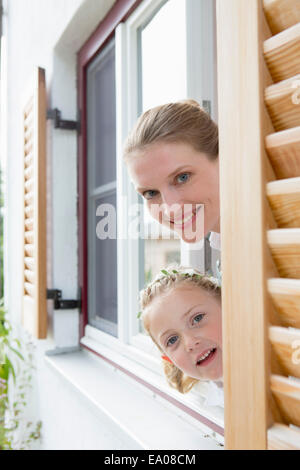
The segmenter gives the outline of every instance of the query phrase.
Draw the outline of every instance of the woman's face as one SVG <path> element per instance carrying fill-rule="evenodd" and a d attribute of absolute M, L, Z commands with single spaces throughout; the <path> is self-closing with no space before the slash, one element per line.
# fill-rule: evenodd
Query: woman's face
<path fill-rule="evenodd" d="M 219 221 L 220 217 L 219 200 L 219 172 L 218 159 L 210 161 L 205 154 L 197 151 L 187 143 L 173 143 L 161 142 L 151 145 L 135 155 L 130 156 L 127 162 L 129 173 L 136 190 L 143 196 L 152 217 L 162 224 L 177 232 L 184 241 L 191 243 L 199 241 L 210 231 L 220 232 Z"/>
<path fill-rule="evenodd" d="M 218 380 L 222 378 L 222 327 L 221 304 L 220 300 L 211 294 L 196 286 L 178 286 L 153 300 L 145 312 L 152 336 L 155 342 L 177 367 L 190 377 L 202 379 Z"/>

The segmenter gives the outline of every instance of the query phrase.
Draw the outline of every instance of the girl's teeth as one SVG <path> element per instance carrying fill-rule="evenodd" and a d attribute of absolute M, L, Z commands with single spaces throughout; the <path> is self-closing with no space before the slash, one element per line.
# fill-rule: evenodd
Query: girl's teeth
<path fill-rule="evenodd" d="M 210 350 L 205 354 L 199 358 L 197 362 L 199 362 L 203 360 L 207 357 L 209 356 L 213 349 L 213 348 Z"/>

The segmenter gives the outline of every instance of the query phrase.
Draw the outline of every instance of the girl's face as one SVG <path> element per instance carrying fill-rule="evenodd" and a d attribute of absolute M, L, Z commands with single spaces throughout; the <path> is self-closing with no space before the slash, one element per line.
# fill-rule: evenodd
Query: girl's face
<path fill-rule="evenodd" d="M 221 303 L 219 299 L 197 286 L 179 286 L 168 291 L 164 294 L 154 299 L 145 312 L 149 321 L 151 335 L 157 344 L 179 369 L 192 378 L 216 380 L 222 378 L 222 328 Z"/>
<path fill-rule="evenodd" d="M 218 159 L 210 161 L 206 155 L 193 149 L 189 144 L 160 142 L 149 146 L 141 152 L 130 157 L 127 161 L 128 170 L 136 190 L 144 197 L 151 215 L 159 222 L 177 232 L 183 240 L 189 243 L 199 241 L 210 231 L 220 232 L 219 183 L 219 172 Z M 204 227 L 201 226 L 204 220 Z"/>

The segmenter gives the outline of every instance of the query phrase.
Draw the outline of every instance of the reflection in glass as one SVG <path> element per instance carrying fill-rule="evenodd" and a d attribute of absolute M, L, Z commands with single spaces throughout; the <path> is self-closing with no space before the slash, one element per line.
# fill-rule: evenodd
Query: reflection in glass
<path fill-rule="evenodd" d="M 101 51 L 91 63 L 87 70 L 87 162 L 88 176 L 87 181 L 88 231 L 88 316 L 90 324 L 111 335 L 117 336 L 117 239 L 98 239 L 96 232 L 97 224 L 108 215 L 101 217 L 96 215 L 97 208 L 103 204 L 112 204 L 116 209 L 116 140 L 115 81 L 115 43 L 112 39 Z"/>
<path fill-rule="evenodd" d="M 139 87 L 140 91 L 139 102 L 140 114 L 148 109 L 161 104 L 186 98 L 186 21 L 185 0 L 170 0 L 165 2 L 152 18 L 139 31 L 139 52 L 140 80 Z M 165 228 L 163 238 L 141 240 L 144 261 L 143 272 L 141 276 L 141 288 L 152 279 L 163 267 L 173 262 L 180 262 L 180 239 Z M 157 223 L 150 216 L 144 205 L 144 228 Z"/>

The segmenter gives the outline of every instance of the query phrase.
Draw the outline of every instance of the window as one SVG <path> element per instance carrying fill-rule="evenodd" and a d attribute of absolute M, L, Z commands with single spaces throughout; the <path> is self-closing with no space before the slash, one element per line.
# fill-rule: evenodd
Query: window
<path fill-rule="evenodd" d="M 216 111 L 216 99 L 214 81 L 214 3 L 203 0 L 147 0 L 136 2 L 128 0 L 126 9 L 117 2 L 94 35 L 79 53 L 79 102 L 82 113 L 82 133 L 79 139 L 79 185 L 80 247 L 79 251 L 83 314 L 82 319 L 81 344 L 113 362 L 119 368 L 128 370 L 145 383 L 149 383 L 186 406 L 199 413 L 199 403 L 192 395 L 188 398 L 169 388 L 162 374 L 160 356 L 149 337 L 144 334 L 137 316 L 139 290 L 164 266 L 173 261 L 199 265 L 199 253 L 193 253 L 174 235 L 169 239 L 162 235 L 146 237 L 128 236 L 131 228 L 139 223 L 143 227 L 142 233 L 155 224 L 143 206 L 143 202 L 133 188 L 122 160 L 122 150 L 124 141 L 139 115 L 147 108 L 170 101 L 187 98 L 209 103 L 214 116 Z M 104 211 L 96 212 L 104 204 L 109 204 L 116 209 L 117 240 L 102 240 L 97 237 L 97 225 L 106 218 Z M 205 415 L 222 426 L 222 412 L 215 419 L 209 411 L 201 410 Z"/>

